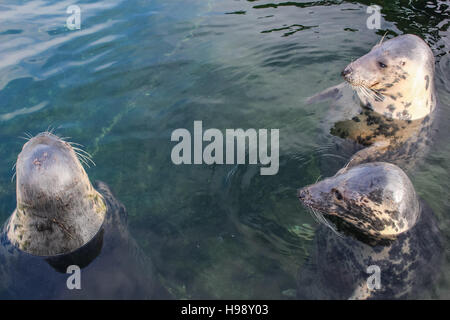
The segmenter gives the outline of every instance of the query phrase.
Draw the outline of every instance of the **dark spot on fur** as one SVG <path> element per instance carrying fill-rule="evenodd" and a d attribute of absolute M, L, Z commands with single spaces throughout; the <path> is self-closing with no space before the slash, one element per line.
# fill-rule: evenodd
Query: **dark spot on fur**
<path fill-rule="evenodd" d="M 368 194 L 368 198 L 373 202 L 377 204 L 381 205 L 383 200 L 383 190 L 381 189 L 376 189 Z"/>

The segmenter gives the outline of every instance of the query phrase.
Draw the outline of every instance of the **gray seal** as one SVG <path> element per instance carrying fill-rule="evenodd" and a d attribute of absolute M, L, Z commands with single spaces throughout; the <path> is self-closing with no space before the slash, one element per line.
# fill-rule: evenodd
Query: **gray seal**
<path fill-rule="evenodd" d="M 145 255 L 129 233 L 127 226 L 127 213 L 125 207 L 116 199 L 107 185 L 97 181 L 93 187 L 80 161 L 89 161 L 89 155 L 85 152 L 51 133 L 44 132 L 30 139 L 23 147 L 16 164 L 17 188 L 17 208 L 6 222 L 0 235 L 0 299 L 166 299 L 172 297 L 158 279 L 150 258 Z M 76 266 L 80 269 L 81 281 L 81 290 L 69 290 L 67 283 L 70 274 L 66 274 L 69 266 Z"/>
<path fill-rule="evenodd" d="M 414 35 L 406 34 L 380 43 L 373 47 L 371 51 L 348 65 L 342 73 L 344 78 L 356 91 L 362 102 L 378 113 L 392 119 L 409 120 L 421 119 L 430 114 L 436 108 L 436 101 L 434 83 L 435 60 L 432 52 L 428 45 L 420 38 Z"/>
<path fill-rule="evenodd" d="M 327 90 L 308 101 L 314 102 L 329 98 L 341 99 L 345 92 L 342 87 L 349 86 L 356 91 L 361 110 L 357 112 L 353 111 L 344 120 L 336 121 L 330 133 L 351 143 L 341 143 L 337 149 L 344 150 L 350 150 L 353 155 L 350 159 L 348 166 L 354 166 L 362 163 L 378 161 L 384 161 L 393 163 L 408 171 L 415 167 L 428 151 L 437 128 L 438 101 L 434 84 L 435 62 L 432 50 L 422 39 L 414 35 L 405 34 L 386 41 L 382 40 L 365 55 L 350 63 L 342 72 L 345 83 Z M 348 99 L 342 103 L 350 105 Z"/>
<path fill-rule="evenodd" d="M 6 234 L 11 243 L 23 251 L 37 256 L 51 256 L 68 253 L 77 249 L 90 241 L 98 232 L 105 218 L 106 206 L 103 197 L 93 188 L 85 171 L 78 158 L 74 148 L 67 142 L 50 133 L 41 133 L 31 139 L 23 146 L 16 163 L 16 190 L 17 206 L 6 225 Z"/>
<path fill-rule="evenodd" d="M 416 165 L 417 159 L 423 158 L 432 142 L 432 136 L 436 129 L 434 125 L 436 114 L 437 97 L 434 84 L 435 62 L 432 50 L 422 39 L 414 35 L 406 34 L 380 43 L 373 47 L 371 51 L 348 65 L 342 73 L 345 80 L 357 93 L 363 106 L 363 112 L 348 121 L 337 122 L 331 132 L 336 135 L 355 141 L 360 145 L 367 147 L 354 155 L 349 162 L 350 167 L 364 162 L 385 161 L 397 164 L 405 170 L 409 170 Z"/>
<path fill-rule="evenodd" d="M 299 273 L 298 290 L 298 297 L 305 299 L 395 299 L 416 297 L 428 288 L 438 273 L 443 251 L 441 235 L 433 213 L 426 203 L 418 198 L 411 182 L 403 170 L 392 164 L 376 162 L 356 166 L 342 171 L 332 177 L 301 189 L 298 194 L 300 201 L 327 225 L 322 225 L 316 233 L 313 251 L 308 261 Z M 376 289 L 369 288 L 367 269 L 372 266 L 378 266 L 381 272 L 381 287 Z"/>

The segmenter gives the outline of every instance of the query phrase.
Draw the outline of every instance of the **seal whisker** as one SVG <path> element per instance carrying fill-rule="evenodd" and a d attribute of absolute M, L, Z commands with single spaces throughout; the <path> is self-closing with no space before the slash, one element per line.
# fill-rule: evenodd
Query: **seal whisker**
<path fill-rule="evenodd" d="M 363 89 L 364 88 L 358 85 L 351 85 L 351 86 L 353 89 L 367 98 L 371 98 L 370 97 L 367 92 Z"/>
<path fill-rule="evenodd" d="M 77 147 L 73 147 L 74 150 L 82 152 L 82 153 L 87 155 L 87 156 L 91 157 L 90 153 L 89 153 L 86 151 L 82 149 Z"/>
<path fill-rule="evenodd" d="M 83 158 L 80 154 L 76 153 L 77 157 L 78 157 L 79 161 L 86 165 L 89 169 L 90 167 L 88 163 L 85 159 L 86 158 Z"/>
<path fill-rule="evenodd" d="M 93 165 L 96 166 L 95 162 L 90 158 L 92 157 L 82 154 L 79 155 L 83 157 L 83 159 L 84 159 L 89 162 Z"/>
<path fill-rule="evenodd" d="M 366 97 L 370 99 L 371 98 L 373 99 L 374 98 L 372 93 L 366 86 L 362 85 L 359 87 Z"/>
<path fill-rule="evenodd" d="M 91 155 L 87 152 L 81 149 L 73 147 L 74 150 L 77 155 L 81 157 L 87 161 L 91 162 L 94 166 L 96 165 L 94 161 L 92 160 Z"/>
<path fill-rule="evenodd" d="M 381 39 L 379 43 L 379 45 L 381 45 L 385 39 L 386 35 L 387 37 L 388 32 L 387 30 Z"/>
<path fill-rule="evenodd" d="M 30 133 L 25 131 L 24 133 L 27 137 L 31 139 L 33 137 Z"/>
<path fill-rule="evenodd" d="M 381 100 L 384 100 L 384 96 L 385 98 L 384 94 L 383 94 L 379 91 L 375 89 L 371 88 L 367 88 L 374 94 L 375 98 L 377 98 Z"/>
<path fill-rule="evenodd" d="M 81 144 L 73 142 L 65 141 L 68 143 L 72 146 L 78 146 L 84 148 L 85 146 Z"/>
<path fill-rule="evenodd" d="M 313 210 L 312 208 L 308 207 L 307 208 L 313 218 L 317 223 L 321 224 L 321 221 L 319 217 L 318 218 L 318 213 Z"/>
<path fill-rule="evenodd" d="M 11 183 L 13 181 L 16 175 L 16 170 L 17 160 L 12 167 L 11 170 L 13 171 L 13 175 L 11 179 Z"/>

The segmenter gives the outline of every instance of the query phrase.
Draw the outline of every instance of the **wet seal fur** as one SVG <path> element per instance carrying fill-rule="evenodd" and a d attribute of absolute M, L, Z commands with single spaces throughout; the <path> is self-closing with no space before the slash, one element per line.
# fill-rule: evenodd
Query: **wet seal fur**
<path fill-rule="evenodd" d="M 334 176 L 300 190 L 298 195 L 301 202 L 322 218 L 326 219 L 337 232 L 324 225 L 320 227 L 316 234 L 313 252 L 299 275 L 298 288 L 298 297 L 304 299 L 395 299 L 416 297 L 431 284 L 439 269 L 443 251 L 441 235 L 433 213 L 426 203 L 418 198 L 411 182 L 404 172 L 396 165 L 380 162 L 374 162 L 343 170 Z M 370 290 L 366 284 L 370 274 L 366 273 L 367 268 L 373 265 L 379 266 L 381 270 L 381 288 Z"/>
<path fill-rule="evenodd" d="M 158 279 L 151 261 L 142 251 L 128 232 L 126 209 L 114 196 L 107 185 L 102 182 L 96 182 L 94 189 L 76 154 L 81 151 L 53 134 L 45 132 L 30 139 L 24 146 L 18 158 L 16 167 L 17 177 L 17 209 L 5 224 L 0 235 L 0 299 L 127 299 L 168 299 L 172 297 Z M 81 270 L 81 290 L 68 290 L 66 283 L 69 276 L 66 272 L 69 265 L 77 265 Z M 89 160 L 79 154 L 80 160 Z"/>

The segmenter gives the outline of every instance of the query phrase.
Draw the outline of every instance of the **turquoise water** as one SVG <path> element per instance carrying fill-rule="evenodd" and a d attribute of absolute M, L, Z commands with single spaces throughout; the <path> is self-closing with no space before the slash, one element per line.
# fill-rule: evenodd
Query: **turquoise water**
<path fill-rule="evenodd" d="M 20 137 L 26 132 L 34 135 L 51 127 L 59 134 L 85 146 L 97 165 L 86 170 L 92 180 L 104 180 L 128 209 L 130 231 L 153 261 L 165 286 L 178 298 L 291 299 L 298 272 L 310 252 L 317 223 L 296 199 L 296 190 L 323 176 L 330 176 L 347 162 L 348 157 L 326 152 L 333 139 L 326 129 L 327 104 L 308 106 L 304 103 L 306 97 L 340 82 L 340 72 L 352 60 L 366 53 L 388 30 L 388 36 L 413 32 L 428 41 L 436 56 L 436 84 L 441 104 L 443 125 L 424 164 L 410 174 L 418 194 L 430 204 L 438 218 L 447 246 L 450 240 L 449 166 L 450 76 L 449 8 L 445 1 L 303 1 L 291 2 L 212 0 L 76 1 L 81 9 L 81 29 L 71 31 L 66 26 L 66 9 L 73 1 L 6 1 L 0 4 L 0 220 L 5 221 L 15 208 L 15 183 L 11 181 L 13 165 L 24 141 Z M 278 128 L 280 132 L 280 170 L 276 176 L 261 176 L 256 165 L 173 165 L 170 156 L 174 143 L 170 141 L 171 132 L 178 128 L 193 129 L 193 120 L 202 120 L 204 128 Z M 436 286 L 425 297 L 450 298 L 450 261 L 447 257 Z M 381 30 L 371 30 L 366 27 L 366 6 L 373 3 L 383 6 Z"/>

